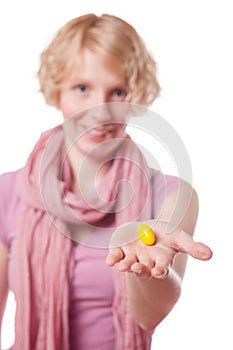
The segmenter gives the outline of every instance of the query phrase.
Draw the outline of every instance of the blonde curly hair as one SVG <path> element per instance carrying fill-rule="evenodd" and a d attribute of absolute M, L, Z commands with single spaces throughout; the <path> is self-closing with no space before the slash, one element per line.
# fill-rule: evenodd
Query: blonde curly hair
<path fill-rule="evenodd" d="M 113 67 L 122 67 L 129 90 L 127 97 L 127 102 L 139 104 L 146 106 L 150 105 L 160 93 L 160 86 L 156 76 L 157 68 L 156 63 L 149 51 L 147 49 L 144 42 L 132 26 L 118 17 L 106 14 L 99 16 L 92 14 L 88 14 L 73 19 L 60 29 L 48 47 L 42 53 L 40 57 L 40 67 L 38 73 L 38 77 L 40 85 L 40 91 L 42 92 L 47 103 L 59 108 L 59 94 L 61 87 L 66 75 L 69 71 L 73 64 L 77 64 L 80 58 L 82 48 L 88 48 L 93 52 L 101 56 L 105 62 Z"/>

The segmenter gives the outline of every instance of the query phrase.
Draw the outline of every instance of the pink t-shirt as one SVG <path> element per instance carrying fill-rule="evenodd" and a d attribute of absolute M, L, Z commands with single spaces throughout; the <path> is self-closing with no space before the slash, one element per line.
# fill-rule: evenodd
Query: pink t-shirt
<path fill-rule="evenodd" d="M 71 282 L 70 309 L 70 339 L 71 349 L 87 350 L 107 350 L 114 349 L 115 345 L 115 332 L 113 322 L 112 306 L 114 297 L 114 286 L 112 269 L 105 265 L 105 258 L 108 252 L 107 248 L 95 248 L 84 246 L 79 244 L 73 247 L 73 254 L 75 265 L 73 275 Z M 14 293 L 14 265 L 15 253 L 14 255 L 16 237 L 17 221 L 21 206 L 21 201 L 17 194 L 17 182 L 18 172 L 12 172 L 0 175 L 0 239 L 4 245 L 8 247 L 9 251 L 9 268 L 8 273 L 9 287 Z M 164 199 L 164 176 L 158 172 L 154 171 L 153 179 L 154 201 L 154 218 L 156 217 L 157 211 Z M 166 195 L 179 184 L 179 179 L 173 176 L 166 176 Z M 101 231 L 101 235 L 111 235 L 111 230 L 107 228 Z M 98 228 L 94 234 L 98 235 Z"/>

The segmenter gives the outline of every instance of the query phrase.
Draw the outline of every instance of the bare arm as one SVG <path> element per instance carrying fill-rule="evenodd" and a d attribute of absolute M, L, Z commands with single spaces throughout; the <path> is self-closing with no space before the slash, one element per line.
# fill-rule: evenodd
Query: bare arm
<path fill-rule="evenodd" d="M 8 250 L 0 241 L 0 330 L 4 311 L 8 294 L 8 288 L 7 275 L 8 255 Z"/>
<path fill-rule="evenodd" d="M 151 330 L 157 326 L 171 310 L 179 298 L 181 290 L 181 282 L 184 275 L 187 258 L 187 253 L 198 259 L 205 260 L 209 259 L 213 253 L 208 247 L 201 243 L 194 243 L 191 237 L 194 231 L 198 213 L 198 199 L 195 191 L 192 191 L 191 199 L 177 230 L 171 234 L 159 235 L 159 229 L 156 235 L 158 235 L 156 245 L 152 247 L 145 246 L 142 242 L 138 241 L 123 249 L 117 248 L 111 250 L 107 259 L 107 265 L 112 266 L 119 261 L 118 268 L 122 271 L 130 271 L 135 272 L 126 274 L 127 289 L 130 309 L 135 319 L 144 329 Z M 176 204 L 179 188 L 170 194 L 167 199 L 159 219 L 163 221 L 169 222 L 173 209 Z"/>
<path fill-rule="evenodd" d="M 132 312 L 136 320 L 145 328 L 149 330 L 157 326 L 167 315 L 171 310 L 179 298 L 181 291 L 181 282 L 184 275 L 187 259 L 187 254 L 180 254 L 176 256 L 175 261 L 166 279 L 152 278 L 146 281 L 140 279 L 134 274 L 127 274 L 127 284 L 130 306 Z M 188 209 L 183 219 L 179 225 L 179 227 L 191 235 L 193 235 L 198 213 L 198 201 L 196 193 L 194 191 Z M 169 221 L 178 194 L 176 189 L 169 196 L 166 201 L 166 203 L 160 217 L 161 220 Z"/>

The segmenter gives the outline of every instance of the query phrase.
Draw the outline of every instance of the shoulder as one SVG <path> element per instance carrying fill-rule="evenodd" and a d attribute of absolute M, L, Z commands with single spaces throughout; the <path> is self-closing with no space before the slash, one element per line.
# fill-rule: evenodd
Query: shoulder
<path fill-rule="evenodd" d="M 18 171 L 3 173 L 5 174 L 0 175 L 0 239 L 4 245 L 9 246 L 9 239 L 8 234 L 13 225 L 15 224 L 17 211 L 20 205 L 20 199 L 18 193 L 18 187 L 19 175 L 21 170 L 16 170 Z"/>
<path fill-rule="evenodd" d="M 159 171 L 154 169 L 150 169 L 151 177 L 151 181 L 154 193 L 155 191 L 157 195 L 163 195 L 167 196 L 171 191 L 179 187 L 182 182 L 182 181 L 179 177 L 172 175 L 163 174 L 163 173 Z"/>
<path fill-rule="evenodd" d="M 1 174 L 0 175 L 0 185 L 10 183 L 11 185 L 13 181 L 14 183 L 17 179 L 21 170 L 20 168 L 19 170 L 8 172 Z"/>
<path fill-rule="evenodd" d="M 198 210 L 198 196 L 194 188 L 189 183 L 177 176 L 171 175 L 166 175 L 156 170 L 152 169 L 151 170 L 152 198 L 154 203 L 154 207 L 156 216 L 160 215 L 161 209 L 163 212 L 166 208 L 170 208 L 169 211 L 174 211 L 175 207 L 179 208 L 183 208 L 183 211 L 187 210 L 188 207 L 197 208 L 195 211 Z"/>
<path fill-rule="evenodd" d="M 154 196 L 156 202 L 156 193 L 159 198 L 159 201 L 156 214 L 159 219 L 169 222 L 181 227 L 184 230 L 193 234 L 194 229 L 197 219 L 198 215 L 199 205 L 198 195 L 196 191 L 190 183 L 176 176 L 165 175 L 159 174 L 155 174 L 155 183 L 158 187 L 157 190 L 155 184 Z"/>
<path fill-rule="evenodd" d="M 0 175 L 0 194 L 1 192 L 0 201 L 1 207 L 11 202 L 14 197 L 17 197 L 17 186 L 21 169 L 13 172 L 8 172 Z"/>

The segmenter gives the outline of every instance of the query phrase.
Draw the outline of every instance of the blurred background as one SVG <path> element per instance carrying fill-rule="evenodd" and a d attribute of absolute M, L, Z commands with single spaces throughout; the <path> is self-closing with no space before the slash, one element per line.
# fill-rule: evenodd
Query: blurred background
<path fill-rule="evenodd" d="M 43 131 L 61 122 L 62 118 L 58 111 L 45 105 L 42 97 L 38 92 L 36 76 L 40 53 L 60 27 L 72 18 L 90 12 L 97 14 L 107 13 L 119 16 L 133 25 L 145 41 L 158 63 L 159 80 L 162 87 L 161 97 L 156 101 L 151 108 L 173 126 L 183 141 L 192 163 L 193 175 L 193 185 L 199 194 L 200 204 L 200 213 L 194 239 L 206 242 L 213 250 L 214 255 L 211 261 L 199 262 L 190 257 L 183 285 L 182 297 L 169 315 L 158 327 L 153 337 L 152 349 L 165 350 L 172 348 L 182 350 L 200 350 L 216 348 L 233 349 L 231 322 L 233 311 L 232 305 L 233 285 L 231 281 L 232 231 L 231 221 L 232 213 L 232 163 L 230 153 L 232 149 L 232 130 L 233 108 L 232 104 L 233 60 L 232 40 L 233 26 L 232 1 L 200 0 L 192 1 L 178 0 L 112 1 L 68 0 L 59 2 L 54 0 L 33 2 L 28 0 L 9 0 L 0 4 L 0 41 L 1 45 L 0 68 L 0 94 L 1 98 L 0 111 L 0 174 L 23 166 L 35 142 Z M 7 349 L 13 341 L 14 333 L 14 298 L 10 293 L 2 329 L 2 349 Z M 169 155 L 156 154 L 156 158 L 162 165 L 162 170 L 171 171 L 166 166 Z M 153 146 L 153 152 L 160 152 L 159 147 Z"/>

